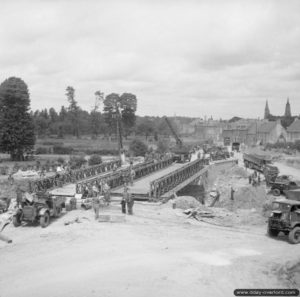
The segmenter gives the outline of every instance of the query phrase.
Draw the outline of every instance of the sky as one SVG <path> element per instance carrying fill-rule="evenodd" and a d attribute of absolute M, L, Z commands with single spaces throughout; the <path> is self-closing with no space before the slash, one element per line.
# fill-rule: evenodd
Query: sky
<path fill-rule="evenodd" d="M 236 116 L 251 118 L 263 117 L 265 102 L 268 98 L 271 113 L 275 115 L 283 115 L 287 97 L 289 97 L 293 114 L 300 115 L 300 1 L 295 0 L 231 0 L 93 0 L 1 0 L 0 21 L 0 82 L 11 76 L 21 77 L 29 87 L 32 110 L 54 107 L 58 110 L 63 105 L 68 106 L 65 90 L 68 85 L 74 86 L 76 99 L 80 107 L 86 110 L 91 110 L 95 102 L 95 92 L 100 89 L 104 94 L 129 92 L 135 94 L 138 100 L 137 115 L 170 115 L 197 117 L 211 116 L 226 119 Z"/>

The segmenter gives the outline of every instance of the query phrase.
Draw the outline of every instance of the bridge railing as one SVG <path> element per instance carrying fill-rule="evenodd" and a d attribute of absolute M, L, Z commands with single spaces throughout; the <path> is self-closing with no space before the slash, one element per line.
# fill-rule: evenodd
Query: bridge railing
<path fill-rule="evenodd" d="M 100 176 L 95 177 L 88 180 L 84 180 L 76 184 L 76 193 L 83 194 L 87 191 L 89 198 L 97 194 L 93 191 L 94 185 L 98 189 L 101 194 L 103 191 L 103 185 L 104 181 L 109 185 L 111 189 L 116 188 L 122 186 L 125 182 L 129 182 L 130 178 L 130 167 L 126 168 L 126 169 Z M 135 165 L 131 168 L 135 171 L 135 180 L 159 170 L 171 165 L 173 161 L 170 157 L 168 159 L 156 162 L 149 162 Z"/>
<path fill-rule="evenodd" d="M 32 181 L 29 181 L 29 192 L 35 192 L 46 191 L 52 189 L 56 187 L 60 187 L 66 184 L 71 183 L 75 183 L 76 181 L 84 179 L 98 175 L 105 172 L 112 171 L 115 166 L 120 167 L 122 162 L 119 160 L 112 160 L 114 161 L 105 162 L 101 164 L 82 169 L 70 170 L 69 172 L 61 173 L 58 175 L 40 179 Z"/>
<path fill-rule="evenodd" d="M 169 174 L 162 177 L 151 182 L 150 186 L 150 190 L 149 194 L 150 198 L 158 198 L 164 194 L 168 192 L 186 180 L 194 175 L 202 169 L 204 168 L 204 167 L 207 163 L 206 161 L 202 159 L 198 159 L 170 173 Z"/>

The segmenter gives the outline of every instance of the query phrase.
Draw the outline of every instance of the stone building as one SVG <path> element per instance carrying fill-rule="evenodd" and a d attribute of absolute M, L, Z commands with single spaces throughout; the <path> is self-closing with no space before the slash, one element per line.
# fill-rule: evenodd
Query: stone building
<path fill-rule="evenodd" d="M 292 124 L 287 128 L 287 141 L 291 142 L 295 142 L 296 140 L 300 140 L 300 119 L 296 118 Z"/>
<path fill-rule="evenodd" d="M 195 136 L 201 140 L 212 140 L 217 142 L 222 141 L 222 134 L 223 126 L 222 122 L 217 120 L 214 120 L 211 118 L 207 120 L 200 119 L 193 122 L 192 121 L 192 125 L 194 125 L 195 132 Z"/>
<path fill-rule="evenodd" d="M 283 126 L 282 125 L 280 120 L 279 119 L 276 121 L 267 121 L 263 123 L 258 127 L 257 132 L 257 139 L 259 143 L 263 145 L 269 143 L 274 143 L 287 140 L 287 133 Z"/>

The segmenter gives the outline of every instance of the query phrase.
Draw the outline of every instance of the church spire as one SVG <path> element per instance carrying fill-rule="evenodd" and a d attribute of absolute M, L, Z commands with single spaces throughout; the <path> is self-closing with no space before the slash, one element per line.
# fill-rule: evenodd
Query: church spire
<path fill-rule="evenodd" d="M 266 100 L 265 110 L 264 115 L 264 119 L 268 119 L 270 115 L 270 112 L 268 104 L 268 100 Z"/>
<path fill-rule="evenodd" d="M 289 101 L 289 98 L 287 98 L 287 104 L 286 102 L 285 112 L 284 116 L 287 117 L 291 117 L 291 109 Z"/>

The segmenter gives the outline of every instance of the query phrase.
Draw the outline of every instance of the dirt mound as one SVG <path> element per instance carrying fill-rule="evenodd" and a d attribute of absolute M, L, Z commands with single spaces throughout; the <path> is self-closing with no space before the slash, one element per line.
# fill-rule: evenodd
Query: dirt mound
<path fill-rule="evenodd" d="M 228 170 L 227 170 L 226 174 L 227 174 L 232 177 L 241 178 L 247 178 L 249 174 L 247 172 L 244 168 L 241 167 L 236 165 L 236 166 L 233 167 Z"/>
<path fill-rule="evenodd" d="M 194 198 L 195 197 L 189 196 L 178 196 L 174 201 L 176 204 L 176 208 L 184 209 L 195 208 L 201 206 L 201 203 Z"/>
<path fill-rule="evenodd" d="M 234 197 L 234 201 L 231 201 L 230 196 L 230 189 L 228 188 L 226 196 L 222 195 L 220 201 L 218 205 L 219 207 L 223 207 L 231 209 L 262 209 L 262 208 L 265 203 L 267 199 L 267 196 L 266 191 L 264 186 L 252 187 L 254 186 L 245 186 L 235 189 Z"/>

